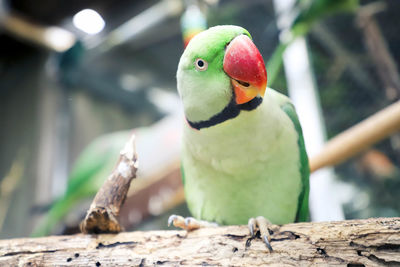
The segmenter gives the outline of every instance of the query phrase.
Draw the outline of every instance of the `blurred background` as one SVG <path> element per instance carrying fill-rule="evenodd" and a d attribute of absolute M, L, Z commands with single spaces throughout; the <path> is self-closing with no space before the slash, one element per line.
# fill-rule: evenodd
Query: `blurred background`
<path fill-rule="evenodd" d="M 39 2 L 23 0 L 0 0 L 0 238 L 75 233 L 96 192 L 113 169 L 121 149 L 132 133 L 137 134 L 137 147 L 140 164 L 138 178 L 134 180 L 121 213 L 121 221 L 127 229 L 166 229 L 168 215 L 172 213 L 187 215 L 179 172 L 179 145 L 182 117 L 175 76 L 177 65 L 185 43 L 196 33 L 213 25 L 232 24 L 246 28 L 266 61 L 270 87 L 290 96 L 295 103 L 304 129 L 308 154 L 312 157 L 320 150 L 324 142 L 397 100 L 400 96 L 400 81 L 398 67 L 400 59 L 400 37 L 398 29 L 400 2 L 396 0 L 228 0 L 143 0 L 129 1 L 81 0 L 77 1 L 43 0 Z M 341 165 L 317 171 L 311 178 L 311 214 L 314 221 L 391 216 L 400 216 L 400 134 L 395 134 Z"/>

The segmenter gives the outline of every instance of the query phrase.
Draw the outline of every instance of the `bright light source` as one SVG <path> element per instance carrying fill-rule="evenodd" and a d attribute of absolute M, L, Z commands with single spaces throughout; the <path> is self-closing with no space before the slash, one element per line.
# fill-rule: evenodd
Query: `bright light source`
<path fill-rule="evenodd" d="M 73 19 L 73 23 L 75 27 L 89 34 L 96 34 L 102 31 L 105 26 L 105 22 L 99 13 L 91 9 L 85 9 L 81 11 L 74 15 Z"/>
<path fill-rule="evenodd" d="M 58 52 L 63 52 L 69 49 L 75 44 L 76 40 L 75 36 L 69 32 L 61 28 L 55 27 L 48 27 L 44 30 L 43 35 L 43 41 L 45 45 L 57 51 Z"/>

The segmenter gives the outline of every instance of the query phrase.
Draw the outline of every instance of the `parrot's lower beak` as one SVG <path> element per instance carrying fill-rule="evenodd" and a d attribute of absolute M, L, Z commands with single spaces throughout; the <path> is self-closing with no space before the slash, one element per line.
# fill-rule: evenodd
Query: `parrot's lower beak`
<path fill-rule="evenodd" d="M 230 42 L 226 48 L 223 66 L 225 72 L 231 79 L 235 94 L 235 99 L 237 104 L 242 104 L 248 102 L 259 95 L 263 97 L 265 93 L 267 82 L 267 75 L 263 59 L 257 48 L 249 37 L 245 35 L 239 35 Z"/>

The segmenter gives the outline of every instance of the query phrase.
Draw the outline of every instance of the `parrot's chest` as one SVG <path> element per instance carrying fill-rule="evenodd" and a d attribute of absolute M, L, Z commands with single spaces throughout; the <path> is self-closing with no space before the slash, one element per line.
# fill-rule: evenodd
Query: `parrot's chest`
<path fill-rule="evenodd" d="M 185 132 L 182 161 L 185 179 L 185 192 L 189 208 L 195 217 L 224 224 L 245 224 L 250 217 L 264 216 L 273 223 L 286 223 L 295 221 L 299 194 L 301 189 L 301 177 L 299 169 L 299 148 L 297 144 L 298 137 L 294 128 L 287 117 L 277 109 L 267 120 L 261 120 L 263 114 L 245 113 L 234 120 L 228 121 L 224 127 L 206 130 L 204 135 L 198 133 L 190 136 Z"/>

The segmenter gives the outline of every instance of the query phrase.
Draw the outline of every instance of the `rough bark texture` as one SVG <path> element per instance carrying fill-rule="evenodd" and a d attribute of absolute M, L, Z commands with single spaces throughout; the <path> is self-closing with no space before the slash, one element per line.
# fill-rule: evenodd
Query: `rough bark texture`
<path fill-rule="evenodd" d="M 271 243 L 274 249 L 274 253 L 269 253 L 261 239 L 257 238 L 249 240 L 247 226 L 234 226 L 200 229 L 187 234 L 183 231 L 167 231 L 129 232 L 117 234 L 61 236 L 38 238 L 6 240 L 0 241 L 0 266 L 175 266 L 179 265 L 226 266 L 299 266 L 319 265 L 324 266 L 378 266 L 387 265 L 400 266 L 400 218 L 380 218 L 374 219 L 319 223 L 302 223 L 279 226 L 272 226 L 273 233 Z"/>
<path fill-rule="evenodd" d="M 136 177 L 137 165 L 137 158 L 135 146 L 135 136 L 133 135 L 126 144 L 123 150 L 121 151 L 119 160 L 114 170 L 97 193 L 89 209 L 85 218 L 81 224 L 81 231 L 84 233 L 115 233 L 119 232 L 123 229 L 119 222 L 119 215 L 121 207 L 125 200 L 132 180 Z"/>

